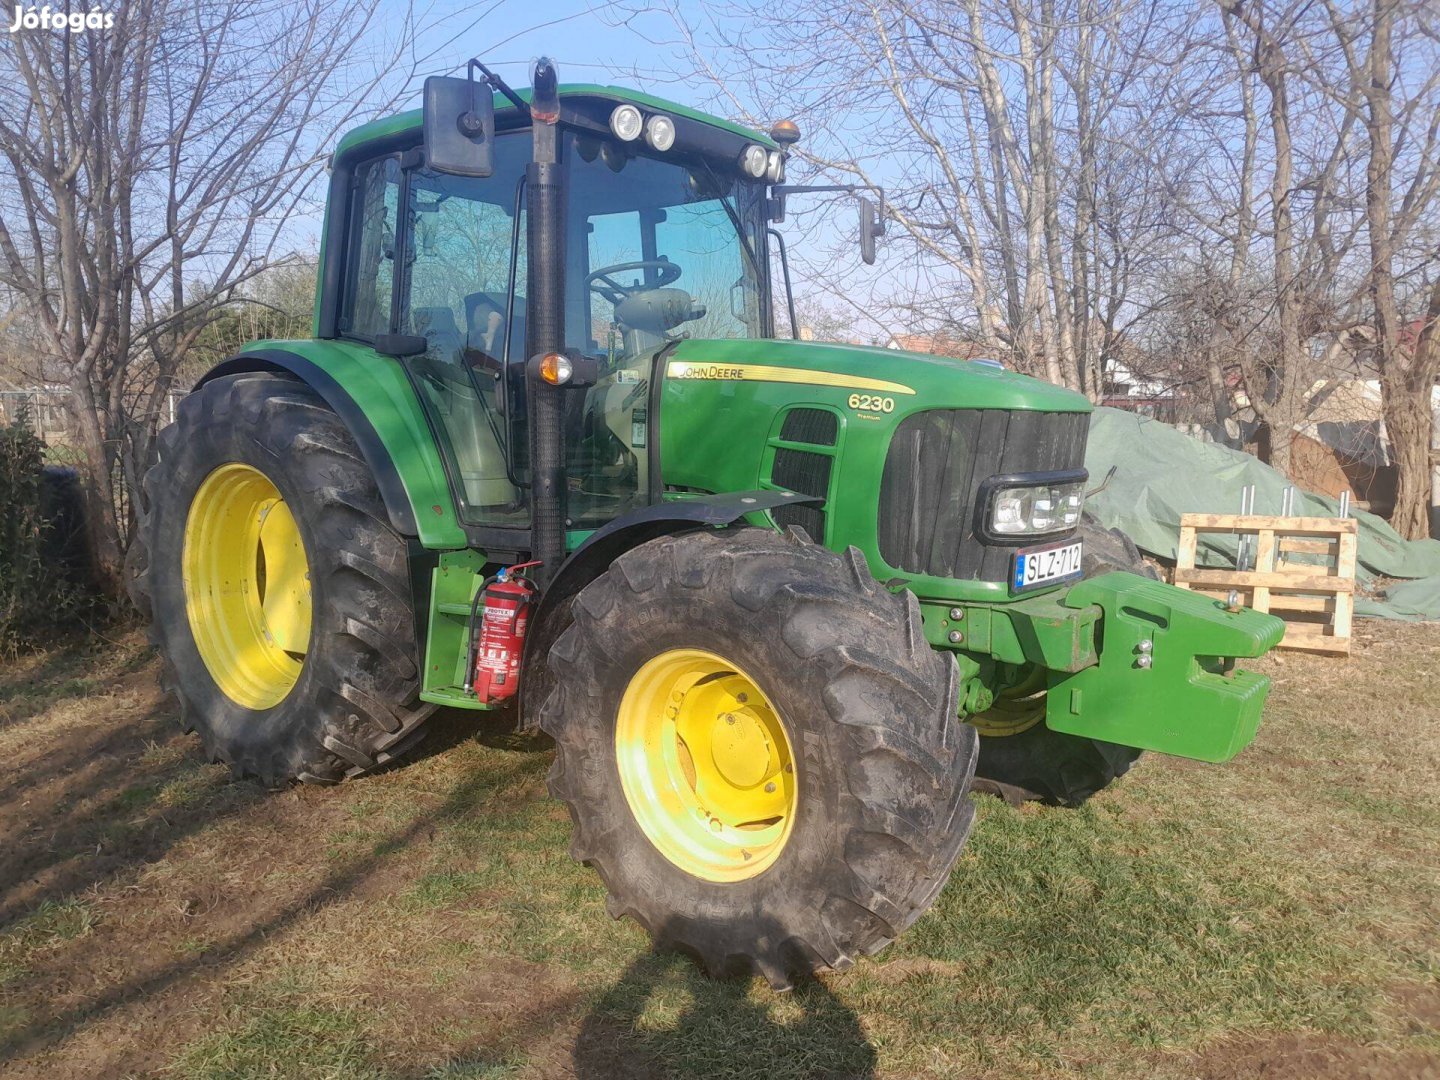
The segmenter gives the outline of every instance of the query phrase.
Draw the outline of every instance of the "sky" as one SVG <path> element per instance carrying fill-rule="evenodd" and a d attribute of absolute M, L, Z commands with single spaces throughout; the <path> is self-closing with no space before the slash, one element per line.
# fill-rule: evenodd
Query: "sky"
<path fill-rule="evenodd" d="M 656 49 L 625 24 L 618 6 L 593 0 L 497 0 L 479 4 L 441 0 L 422 14 L 425 21 L 439 25 L 421 37 L 421 53 L 434 52 L 437 59 L 431 74 L 458 71 L 471 56 L 481 59 L 514 85 L 528 85 L 531 62 L 540 55 L 548 55 L 556 62 L 562 81 L 612 83 L 631 68 L 654 68 Z M 400 16 L 408 7 L 402 0 L 385 0 L 385 6 Z M 675 86 L 669 95 L 676 98 Z"/>

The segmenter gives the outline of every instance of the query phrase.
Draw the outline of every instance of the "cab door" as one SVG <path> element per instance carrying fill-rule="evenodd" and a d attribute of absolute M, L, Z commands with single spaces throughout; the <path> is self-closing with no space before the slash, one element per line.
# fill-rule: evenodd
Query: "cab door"
<path fill-rule="evenodd" d="M 397 288 L 396 333 L 424 338 L 425 351 L 404 360 L 445 455 L 461 516 L 470 525 L 527 528 L 530 517 L 524 488 L 517 480 L 517 443 L 523 443 L 523 428 L 516 422 L 523 409 L 523 364 L 525 341 L 524 260 L 525 229 L 520 183 L 531 152 L 528 131 L 497 138 L 495 173 L 482 179 L 434 173 L 421 164 L 405 170 L 400 196 L 402 274 Z"/>

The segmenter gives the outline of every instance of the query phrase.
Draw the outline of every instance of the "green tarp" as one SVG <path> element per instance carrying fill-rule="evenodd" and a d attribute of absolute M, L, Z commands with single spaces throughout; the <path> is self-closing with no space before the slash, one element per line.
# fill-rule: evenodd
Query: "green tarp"
<path fill-rule="evenodd" d="M 1201 442 L 1168 425 L 1126 411 L 1098 407 L 1092 417 L 1086 463 L 1093 485 L 1100 483 L 1113 466 L 1117 470 L 1104 490 L 1087 501 L 1087 507 L 1104 525 L 1122 529 L 1144 551 L 1166 560 L 1175 560 L 1181 513 L 1239 513 L 1242 489 L 1255 485 L 1254 513 L 1280 514 L 1287 478 L 1253 456 L 1215 443 Z M 1398 583 L 1379 598 L 1357 601 L 1356 614 L 1405 619 L 1440 619 L 1440 540 L 1405 541 L 1382 519 L 1366 512 L 1351 511 L 1359 523 L 1358 557 L 1362 584 L 1377 576 L 1423 580 Z M 1196 561 L 1201 565 L 1234 566 L 1237 539 L 1221 534 L 1203 534 Z M 1291 511 L 1294 516 L 1338 516 L 1338 500 L 1299 491 Z"/>

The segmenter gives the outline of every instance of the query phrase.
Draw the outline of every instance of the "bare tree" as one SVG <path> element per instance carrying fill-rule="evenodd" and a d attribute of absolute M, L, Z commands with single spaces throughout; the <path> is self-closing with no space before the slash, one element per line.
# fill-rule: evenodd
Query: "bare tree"
<path fill-rule="evenodd" d="M 103 586 L 118 590 L 131 495 L 149 456 L 159 410 L 188 351 L 238 289 L 286 251 L 297 216 L 313 208 L 314 183 L 336 131 L 403 92 L 413 67 L 410 17 L 402 18 L 387 46 L 377 43 L 378 0 L 185 0 L 130 0 L 114 12 L 113 26 L 58 33 L 44 28 L 14 33 L 0 57 L 0 279 L 19 298 L 32 321 L 44 379 L 66 383 L 91 486 L 88 518 Z"/>
<path fill-rule="evenodd" d="M 1434 216 L 1440 184 L 1440 58 L 1431 5 L 1377 0 L 1357 11 L 1326 0 L 1331 27 L 1345 59 L 1349 79 L 1338 93 L 1348 112 L 1362 122 L 1366 136 L 1365 215 L 1369 253 L 1363 288 L 1373 320 L 1374 351 L 1380 379 L 1387 431 L 1397 465 L 1398 487 L 1392 524 L 1403 537 L 1422 538 L 1430 535 L 1429 507 L 1439 492 L 1432 492 L 1430 457 L 1435 419 L 1433 397 L 1440 372 L 1440 276 L 1440 234 Z M 1425 288 L 1423 275 L 1428 272 L 1433 282 Z"/>
<path fill-rule="evenodd" d="M 800 9 L 772 0 L 733 0 L 704 7 L 661 5 L 675 31 L 664 43 L 680 50 L 675 79 L 707 81 L 721 109 L 759 126 L 783 113 L 799 115 L 806 130 L 795 166 L 841 181 L 885 185 L 890 231 L 886 302 L 905 322 L 979 344 L 1020 368 L 1099 398 L 1103 392 L 1103 372 L 1135 314 L 1133 290 L 1174 228 L 1172 198 L 1158 164 L 1180 150 L 1172 132 L 1153 124 L 1153 104 L 1176 69 L 1154 59 L 1162 44 L 1183 33 L 1188 20 L 1135 0 L 852 0 Z M 834 283 L 833 262 L 817 276 Z"/>

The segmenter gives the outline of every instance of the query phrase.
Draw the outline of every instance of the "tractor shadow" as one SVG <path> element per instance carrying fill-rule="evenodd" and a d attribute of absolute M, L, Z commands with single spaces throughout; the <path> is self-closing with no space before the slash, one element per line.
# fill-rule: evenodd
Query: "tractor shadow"
<path fill-rule="evenodd" d="M 479 775 L 458 785 L 433 811 L 417 815 L 375 840 L 363 855 L 343 860 L 304 888 L 259 912 L 247 908 L 220 930 L 204 951 L 178 957 L 160 951 L 114 970 L 118 977 L 107 978 L 85 993 L 67 995 L 64 1004 L 16 1024 L 0 1038 L 0 1074 L 5 1074 L 6 1064 L 52 1045 L 85 1024 L 94 1023 L 131 1006 L 141 1008 L 169 993 L 182 993 L 189 986 L 221 980 L 277 937 L 380 882 L 385 882 L 386 859 L 393 853 L 424 842 L 440 822 L 466 813 L 484 793 L 489 778 Z M 257 785 L 238 781 L 227 786 L 238 794 L 229 812 L 275 796 Z M 150 1069 L 129 1068 L 126 1060 L 116 1059 L 96 1075 L 126 1075 Z M 186 835 L 216 823 L 213 815 L 187 823 Z M 156 1016 L 152 1021 L 169 1023 Z"/>
<path fill-rule="evenodd" d="M 553 749 L 553 740 L 541 732 L 526 733 L 516 730 L 519 715 L 513 707 L 494 711 L 476 711 L 456 708 L 442 707 L 425 722 L 425 736 L 401 758 L 376 773 L 407 770 L 433 757 L 441 756 L 461 744 L 473 741 L 490 748 L 512 753 L 531 754 L 542 753 Z"/>
<path fill-rule="evenodd" d="M 854 1012 L 819 979 L 803 979 L 789 993 L 777 994 L 756 978 L 711 979 L 690 957 L 673 951 L 655 951 L 633 962 L 618 982 L 598 999 L 582 1022 L 573 1053 L 573 1070 L 580 1080 L 646 1080 L 679 1076 L 764 1075 L 774 1080 L 825 1078 L 861 1080 L 875 1076 L 876 1054 Z"/>

